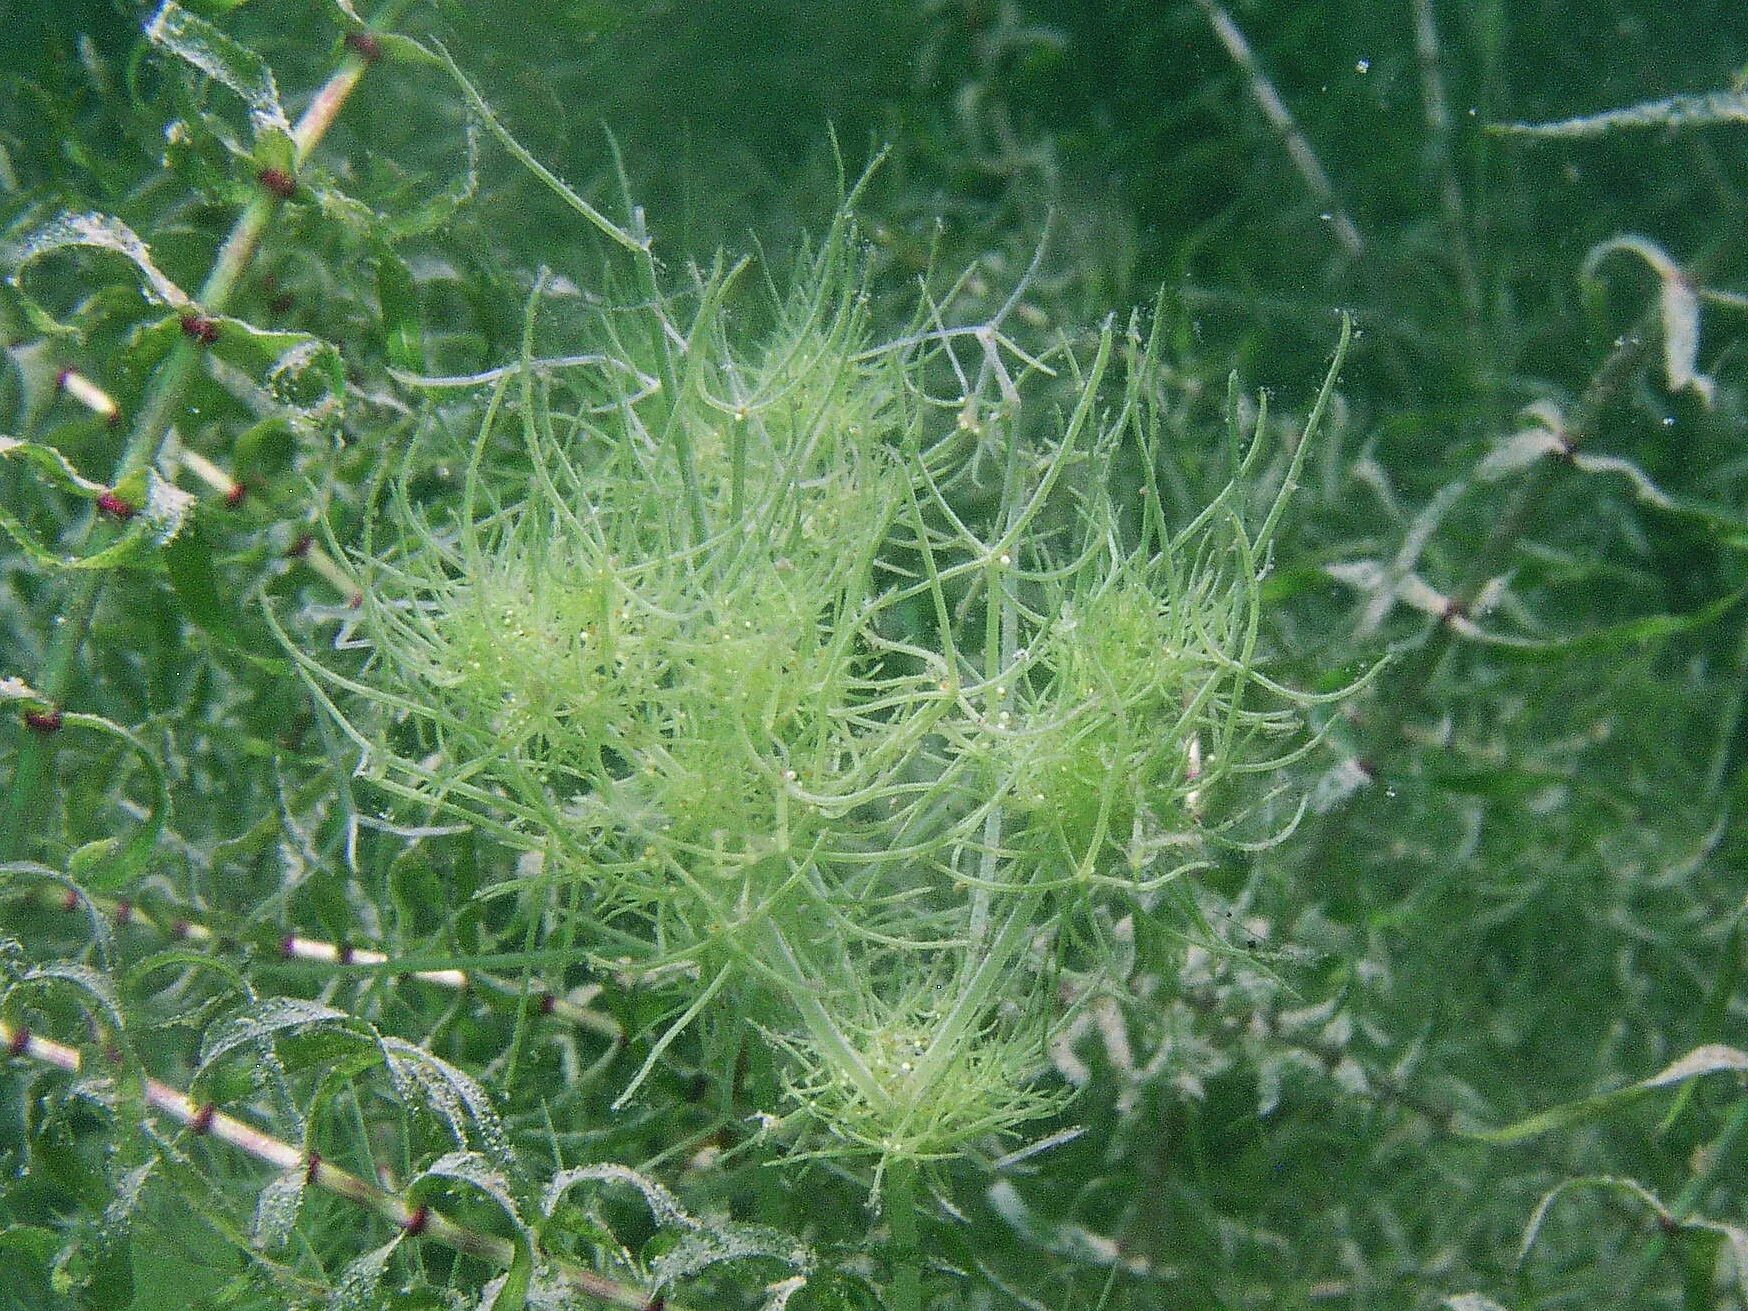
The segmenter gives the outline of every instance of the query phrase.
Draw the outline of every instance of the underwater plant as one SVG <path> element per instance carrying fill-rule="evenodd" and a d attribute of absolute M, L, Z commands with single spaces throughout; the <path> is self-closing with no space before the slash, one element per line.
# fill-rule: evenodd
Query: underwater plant
<path fill-rule="evenodd" d="M 1740 208 L 1740 15 L 1436 6 L 1124 5 L 1094 9 L 976 0 L 876 7 L 450 4 L 93 3 L 25 8 L 0 47 L 0 1282 L 0 1307 L 418 1309 L 1060 1307 L 1742 1305 L 1740 1025 L 1744 497 Z M 842 156 L 881 162 L 849 188 Z"/>
<path fill-rule="evenodd" d="M 616 1105 L 625 1105 L 665 1050 L 707 1006 L 722 1008 L 778 1054 L 764 1132 L 792 1156 L 868 1157 L 894 1208 L 909 1210 L 915 1170 L 1061 1106 L 1044 1053 L 1073 1015 L 1057 1003 L 1049 978 L 1109 955 L 1108 926 L 1126 907 L 1206 864 L 1210 845 L 1269 843 L 1279 833 L 1252 833 L 1246 779 L 1272 776 L 1310 749 L 1301 712 L 1342 693 L 1293 693 L 1259 669 L 1259 614 L 1272 537 L 1316 436 L 1349 331 L 1278 486 L 1265 495 L 1254 484 L 1264 445 L 1231 413 L 1234 472 L 1228 488 L 1188 523 L 1166 524 L 1156 487 L 1125 509 L 1112 499 L 1114 460 L 1153 465 L 1157 428 L 1150 405 L 1161 349 L 1137 319 L 1033 357 L 991 324 L 949 329 L 927 301 L 907 332 L 875 339 L 855 225 L 846 212 L 802 264 L 756 335 L 729 313 L 744 266 L 715 267 L 669 293 L 644 253 L 637 302 L 582 304 L 543 275 L 527 301 L 519 358 L 473 378 L 403 378 L 430 391 L 484 393 L 479 425 L 463 445 L 439 404 L 384 478 L 383 509 L 352 561 L 361 599 L 338 644 L 358 667 L 298 651 L 298 662 L 359 752 L 358 773 L 403 802 L 459 815 L 524 854 L 518 873 L 481 895 L 532 899 L 597 972 L 665 982 L 674 1008 Z M 412 490 L 432 463 L 464 469 L 454 499 L 421 505 Z M 1068 399 L 1034 421 L 1028 384 L 1054 378 Z M 541 353 L 547 317 L 563 319 L 566 354 Z M 912 1250 L 894 1306 L 918 1306 Z"/>

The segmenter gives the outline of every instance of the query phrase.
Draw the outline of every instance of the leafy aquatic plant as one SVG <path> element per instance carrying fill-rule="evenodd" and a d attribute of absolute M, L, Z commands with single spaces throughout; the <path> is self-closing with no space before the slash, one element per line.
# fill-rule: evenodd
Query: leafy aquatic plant
<path fill-rule="evenodd" d="M 1739 5 L 1555 7 L 1230 3 L 1083 7 L 953 0 L 825 13 L 785 0 L 726 6 L 469 4 L 296 6 L 92 3 L 22 7 L 0 48 L 0 774 L 0 1305 L 110 1307 L 966 1307 L 1743 1305 L 1740 1087 L 1743 420 Z M 1228 390 L 1231 366 L 1310 400 L 1340 304 L 1362 325 L 1317 431 Z M 774 273 L 834 201 L 830 129 L 886 162 L 789 276 Z M 1096 324 L 1158 282 L 1153 311 Z"/>
<path fill-rule="evenodd" d="M 1308 749 L 1298 713 L 1321 697 L 1285 690 L 1258 669 L 1259 594 L 1273 537 L 1333 385 L 1334 367 L 1278 488 L 1255 497 L 1262 443 L 1233 430 L 1234 481 L 1189 523 L 1166 524 L 1156 488 L 1127 510 L 1112 501 L 1111 463 L 1125 455 L 1152 466 L 1159 344 L 1135 321 L 1032 358 L 990 325 L 950 330 L 928 308 L 892 341 L 873 336 L 854 225 L 836 222 L 756 335 L 737 331 L 728 309 L 741 268 L 716 268 L 668 294 L 646 256 L 639 303 L 579 307 L 542 279 L 528 300 L 520 357 L 476 378 L 407 378 L 432 392 L 470 385 L 488 396 L 475 434 L 455 449 L 440 405 L 386 482 L 384 514 L 355 561 L 362 600 L 340 646 L 364 653 L 355 672 L 301 653 L 299 660 L 361 753 L 360 772 L 406 802 L 457 812 L 532 858 L 487 896 L 547 896 L 596 968 L 670 980 L 677 1012 L 651 1047 L 644 1073 L 706 1005 L 721 1004 L 784 1055 L 768 1131 L 795 1152 L 867 1155 L 896 1177 L 1057 1107 L 1043 1052 L 1065 1020 L 1046 983 L 1058 964 L 1099 959 L 1097 904 L 1149 895 L 1204 863 L 1209 844 L 1256 842 L 1239 782 L 1278 771 Z M 465 468 L 455 502 L 421 506 L 410 490 L 433 460 Z M 539 337 L 549 309 L 567 317 L 578 350 L 543 356 Z M 1023 394 L 1055 375 L 1067 403 L 1034 420 Z"/>

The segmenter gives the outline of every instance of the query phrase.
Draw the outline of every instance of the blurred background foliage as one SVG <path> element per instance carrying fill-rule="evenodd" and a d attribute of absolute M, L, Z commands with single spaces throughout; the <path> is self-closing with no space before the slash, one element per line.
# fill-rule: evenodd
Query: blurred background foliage
<path fill-rule="evenodd" d="M 1142 2 L 438 3 L 393 5 L 380 26 L 444 45 L 526 149 L 611 214 L 626 215 L 613 152 L 670 273 L 726 247 L 780 271 L 878 149 L 888 152 L 858 205 L 888 331 L 901 331 L 926 283 L 948 322 L 981 322 L 1023 285 L 1017 335 L 1034 346 L 1144 307 L 1169 341 L 1160 483 L 1180 522 L 1225 479 L 1220 420 L 1229 372 L 1277 396 L 1276 439 L 1296 431 L 1345 308 L 1361 330 L 1327 435 L 1276 549 L 1268 648 L 1283 682 L 1334 687 L 1388 652 L 1385 674 L 1341 711 L 1301 782 L 1312 808 L 1292 840 L 1141 905 L 1111 931 L 1129 955 L 1061 989 L 1094 999 L 1053 1064 L 1080 1091 L 1035 1157 L 967 1160 L 928 1180 L 929 1291 L 945 1307 L 1748 1306 L 1741 1088 L 1731 1075 L 1616 1101 L 1507 1142 L 1473 1132 L 1640 1081 L 1702 1044 L 1744 1046 L 1741 974 L 1748 431 L 1743 387 L 1748 117 L 1548 138 L 1488 132 L 1690 95 L 1744 96 L 1748 12 L 1731 3 Z M 486 991 L 462 998 L 282 959 L 290 933 L 455 961 L 487 954 L 572 988 L 537 915 L 471 894 L 508 872 L 489 842 L 385 811 L 277 653 L 253 599 L 268 596 L 311 644 L 330 640 L 347 598 L 308 568 L 310 535 L 355 541 L 379 470 L 418 417 L 389 369 L 464 374 L 515 357 L 528 287 L 544 266 L 587 297 L 605 288 L 602 242 L 478 127 L 441 66 L 389 58 L 367 74 L 234 293 L 231 314 L 336 346 L 344 396 L 267 397 L 243 360 L 193 380 L 173 445 L 203 450 L 249 490 L 230 514 L 209 491 L 190 531 L 212 564 L 123 569 L 108 584 L 64 701 L 130 730 L 167 773 L 175 811 L 149 866 L 109 890 L 141 909 L 107 949 L 54 898 L 17 895 L 0 909 L 9 1021 L 76 1042 L 91 1029 L 47 974 L 79 962 L 126 1016 L 134 1065 L 184 1087 L 196 1071 L 297 1142 L 308 1114 L 333 1150 L 405 1183 L 449 1140 L 416 1095 L 362 1063 L 325 1078 L 293 1051 L 268 1081 L 199 1057 L 223 1017 L 260 997 L 312 998 L 429 1048 L 491 1089 L 527 1179 L 582 1161 L 623 1161 L 674 1189 L 689 1212 L 781 1230 L 818 1254 L 793 1307 L 876 1305 L 882 1235 L 863 1181 L 824 1165 L 780 1172 L 747 1136 L 741 1093 L 774 1077 L 732 1015 L 707 1013 L 626 1111 L 608 1109 L 666 1015 L 664 1000 L 608 977 L 596 1005 L 632 1037 L 623 1055 Z M 0 1236 L 13 1306 L 345 1305 L 353 1270 L 393 1229 L 311 1192 L 288 1245 L 259 1238 L 260 1166 L 131 1115 L 126 1094 L 12 1060 L 0 1082 Z M 0 50 L 0 219 L 11 245 L 60 210 L 109 212 L 141 234 L 173 281 L 198 286 L 251 183 L 226 144 L 244 134 L 236 101 L 146 45 L 139 6 L 73 0 L 7 7 Z M 102 479 L 122 438 L 54 381 L 74 366 L 134 413 L 164 350 L 126 266 L 103 253 L 44 260 L 21 284 L 74 332 L 47 332 L 5 291 L 0 426 Z M 131 830 L 151 813 L 150 775 L 125 741 L 69 732 L 11 860 L 62 872 L 84 844 Z M 343 57 L 344 5 L 199 5 L 269 67 L 292 109 Z M 20 551 L 0 556 L 0 676 L 36 681 L 64 612 L 65 580 Z M 676 1239 L 617 1189 L 579 1195 L 565 1240 L 589 1262 L 635 1285 Z M 429 1244 L 398 1250 L 352 1305 L 478 1305 L 489 1269 Z M 697 1266 L 674 1302 L 759 1306 L 787 1267 L 762 1256 Z M 69 541 L 83 506 L 5 461 L 0 502 L 43 541 Z M 1693 368 L 1715 387 L 1672 386 L 1665 365 L 1668 290 L 1702 291 Z M 164 957 L 152 921 L 210 925 L 212 968 Z M 1597 244 L 1633 233 L 1686 271 L 1672 283 L 1629 254 L 1585 266 Z M 1497 453 L 1520 432 L 1556 443 L 1520 468 Z M 14 716 L 0 737 L 9 776 L 34 731 Z M 457 474 L 434 463 L 421 493 L 440 502 Z M 447 1200 L 507 1233 L 478 1193 Z M 1289 148 L 1296 140 L 1328 178 L 1321 192 Z"/>

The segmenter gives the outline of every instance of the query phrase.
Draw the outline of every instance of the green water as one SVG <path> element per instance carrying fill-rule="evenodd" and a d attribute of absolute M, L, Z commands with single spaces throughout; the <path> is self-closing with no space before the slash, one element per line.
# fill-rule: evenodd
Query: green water
<path fill-rule="evenodd" d="M 1748 1304 L 1742 827 L 1748 523 L 1748 11 L 1726 3 L 804 3 L 128 3 L 0 4 L 0 1039 L 0 1307 L 706 1307 L 1741 1307 Z M 894 1128 L 908 1076 L 958 1061 L 959 1081 Z M 809 769 L 880 782 L 837 810 L 788 811 L 825 787 Z M 1319 432 L 1294 460 L 1347 314 L 1355 329 Z M 864 688 L 807 721 L 819 668 Z"/>

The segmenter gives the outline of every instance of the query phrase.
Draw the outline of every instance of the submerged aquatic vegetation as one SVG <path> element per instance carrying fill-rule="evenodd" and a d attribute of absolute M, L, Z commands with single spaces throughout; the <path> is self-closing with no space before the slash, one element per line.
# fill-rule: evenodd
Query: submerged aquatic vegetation
<path fill-rule="evenodd" d="M 0 61 L 0 1203 L 1 1305 L 307 1307 L 899 1308 L 1627 1304 L 1740 1307 L 1742 900 L 1744 410 L 1741 380 L 1741 9 L 1220 5 L 678 6 L 162 4 L 25 7 Z M 812 248 L 842 154 L 886 139 L 885 162 Z M 1338 304 L 1357 319 L 1338 390 L 1318 394 Z M 1226 383 L 1233 365 L 1292 399 L 1274 416 Z"/>
<path fill-rule="evenodd" d="M 475 381 L 485 403 L 470 443 L 436 452 L 451 427 L 441 406 L 387 479 L 384 516 L 355 562 L 364 597 L 343 645 L 364 653 L 356 672 L 306 654 L 298 658 L 363 753 L 360 770 L 394 795 L 461 813 L 536 860 L 492 895 L 555 890 L 597 967 L 677 980 L 684 1003 L 650 1051 L 650 1062 L 714 999 L 786 1055 L 771 1130 L 798 1151 L 872 1155 L 883 1167 L 941 1157 L 1058 1106 L 1042 1053 L 1064 1020 L 1047 978 L 1084 951 L 1099 900 L 1152 893 L 1204 863 L 1211 845 L 1257 841 L 1241 782 L 1282 768 L 1307 747 L 1299 711 L 1318 698 L 1285 690 L 1258 670 L 1259 593 L 1274 532 L 1329 396 L 1334 367 L 1276 492 L 1249 505 L 1263 440 L 1234 432 L 1234 481 L 1190 523 L 1167 525 L 1156 488 L 1127 510 L 1113 502 L 1110 464 L 1125 454 L 1151 466 L 1157 434 L 1148 401 L 1160 350 L 1137 319 L 1033 358 L 988 325 L 950 330 L 926 307 L 909 330 L 884 343 L 873 334 L 853 221 L 840 218 L 751 341 L 727 310 L 742 269 L 720 267 L 633 305 L 577 309 L 541 279 L 528 301 L 520 359 Z M 435 459 L 465 468 L 454 503 L 416 503 L 417 471 Z M 550 310 L 583 345 L 561 359 L 537 351 Z M 1066 399 L 1046 417 L 1024 395 L 1055 380 Z"/>

